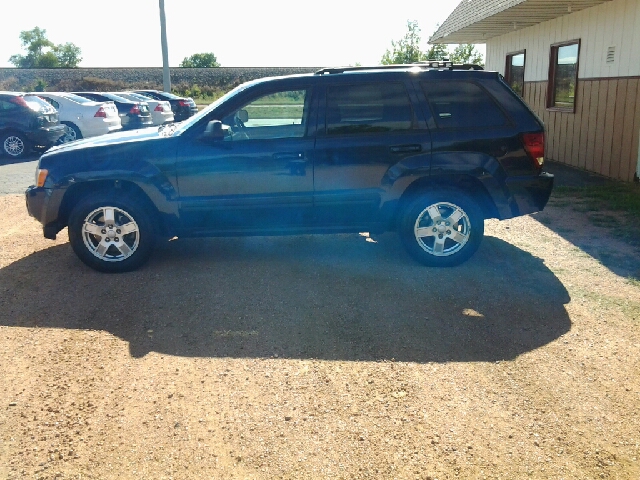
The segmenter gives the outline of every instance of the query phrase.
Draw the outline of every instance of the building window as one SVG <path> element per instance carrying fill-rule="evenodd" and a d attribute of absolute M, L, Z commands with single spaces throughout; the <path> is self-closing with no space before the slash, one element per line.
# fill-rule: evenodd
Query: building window
<path fill-rule="evenodd" d="M 575 96 L 577 88 L 578 74 L 578 65 L 580 45 L 580 40 L 552 45 L 550 55 L 549 83 L 547 99 L 547 107 L 574 112 L 575 110 Z"/>
<path fill-rule="evenodd" d="M 505 79 L 506 81 L 516 93 L 522 97 L 524 93 L 524 81 L 525 59 L 525 51 L 521 51 L 509 54 L 508 54 L 506 58 Z"/>

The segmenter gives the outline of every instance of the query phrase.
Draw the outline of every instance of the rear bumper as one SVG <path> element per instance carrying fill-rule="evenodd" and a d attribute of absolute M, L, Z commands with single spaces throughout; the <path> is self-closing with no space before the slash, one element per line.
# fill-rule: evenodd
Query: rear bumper
<path fill-rule="evenodd" d="M 554 175 L 543 171 L 539 176 L 533 177 L 510 177 L 506 179 L 506 184 L 507 188 L 511 194 L 509 201 L 513 216 L 524 215 L 541 211 L 546 206 L 553 188 L 554 180 Z"/>
<path fill-rule="evenodd" d="M 30 142 L 36 145 L 40 145 L 49 147 L 53 145 L 60 137 L 64 135 L 65 131 L 65 126 L 60 124 L 52 127 L 43 127 L 31 132 L 26 132 L 26 136 Z"/>

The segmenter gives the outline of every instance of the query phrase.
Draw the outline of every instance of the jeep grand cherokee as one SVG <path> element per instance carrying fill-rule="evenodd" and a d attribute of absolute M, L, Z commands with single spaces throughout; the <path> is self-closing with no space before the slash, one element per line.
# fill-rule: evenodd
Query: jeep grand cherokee
<path fill-rule="evenodd" d="M 117 272 L 135 269 L 147 260 L 157 237 L 227 236 L 396 231 L 414 259 L 430 266 L 455 266 L 465 261 L 479 248 L 486 218 L 506 219 L 542 210 L 550 195 L 554 176 L 543 172 L 544 130 L 542 123 L 496 72 L 480 71 L 464 65 L 437 64 L 324 69 L 312 74 L 260 79 L 241 85 L 181 124 L 84 140 L 50 150 L 40 158 L 35 184 L 25 192 L 29 213 L 43 224 L 44 236 L 52 239 L 67 225 L 71 247 L 83 262 L 100 271 Z"/>

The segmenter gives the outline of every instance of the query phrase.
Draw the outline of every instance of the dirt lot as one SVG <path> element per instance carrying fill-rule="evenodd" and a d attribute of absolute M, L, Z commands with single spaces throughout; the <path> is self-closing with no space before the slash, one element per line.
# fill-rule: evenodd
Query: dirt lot
<path fill-rule="evenodd" d="M 38 223 L 27 217 L 22 196 L 0 196 L 0 477 L 4 479 L 376 478 L 640 479 L 640 282 L 640 253 L 594 225 L 568 200 L 554 200 L 543 214 L 503 222 L 487 221 L 487 236 L 473 260 L 456 269 L 436 270 L 418 266 L 403 251 L 396 236 L 388 233 L 372 240 L 356 235 L 274 238 L 181 240 L 163 244 L 145 269 L 126 275 L 104 275 L 89 270 L 74 257 L 63 233 L 55 243 L 43 239 Z"/>

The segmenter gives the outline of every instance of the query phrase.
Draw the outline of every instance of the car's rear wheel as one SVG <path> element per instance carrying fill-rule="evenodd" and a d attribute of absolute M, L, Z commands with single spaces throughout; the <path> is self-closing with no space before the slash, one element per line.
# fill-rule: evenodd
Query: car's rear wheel
<path fill-rule="evenodd" d="M 76 254 L 85 264 L 101 272 L 114 273 L 130 271 L 140 267 L 147 261 L 152 251 L 154 240 L 154 235 L 151 216 L 143 206 L 144 202 L 128 194 L 100 194 L 87 197 L 80 201 L 71 212 L 68 229 L 71 246 Z"/>
<path fill-rule="evenodd" d="M 402 240 L 409 253 L 416 259 L 425 265 L 439 267 L 449 267 L 458 265 L 469 259 L 479 247 L 484 233 L 484 218 L 481 210 L 473 198 L 461 191 L 453 189 L 441 189 L 422 194 L 409 203 L 403 211 L 399 229 Z"/>
<path fill-rule="evenodd" d="M 84 138 L 83 137 L 78 127 L 74 124 L 70 122 L 62 122 L 65 127 L 65 133 L 57 142 L 58 144 L 62 144 L 70 142 L 77 140 Z"/>
<path fill-rule="evenodd" d="M 0 147 L 3 154 L 13 158 L 23 158 L 30 152 L 30 145 L 23 133 L 12 131 L 0 134 Z"/>

